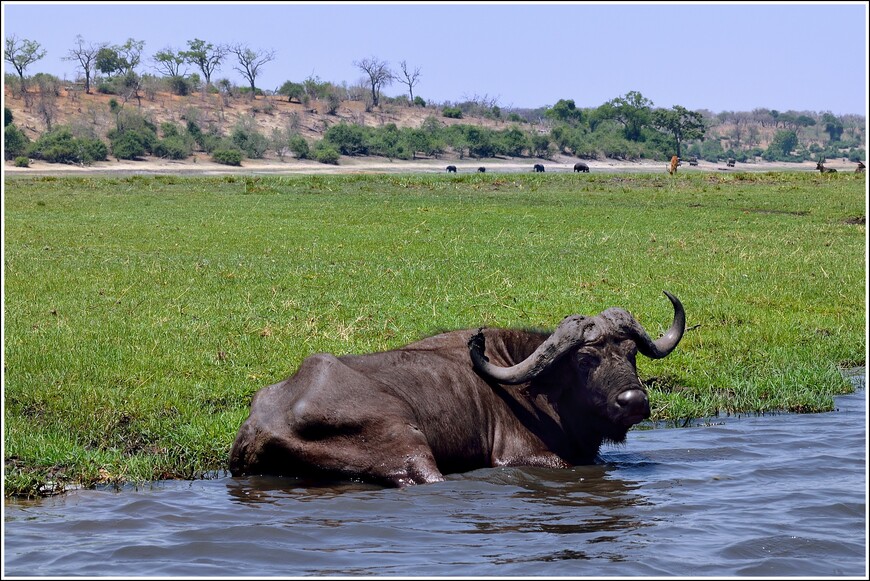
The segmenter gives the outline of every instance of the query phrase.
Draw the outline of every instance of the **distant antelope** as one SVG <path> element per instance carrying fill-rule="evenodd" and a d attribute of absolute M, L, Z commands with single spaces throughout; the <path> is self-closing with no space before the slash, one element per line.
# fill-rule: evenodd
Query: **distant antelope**
<path fill-rule="evenodd" d="M 669 173 L 672 175 L 676 173 L 678 165 L 679 165 L 679 157 L 675 155 L 671 157 L 671 159 L 669 167 Z"/>
<path fill-rule="evenodd" d="M 865 171 L 865 165 L 863 162 L 859 161 L 855 171 L 855 173 L 864 173 Z"/>
<path fill-rule="evenodd" d="M 820 173 L 824 174 L 825 173 L 835 173 L 838 171 L 834 168 L 826 168 L 823 164 L 825 160 L 825 158 L 820 158 L 821 159 L 817 162 L 817 166 L 816 169 L 820 171 Z"/>

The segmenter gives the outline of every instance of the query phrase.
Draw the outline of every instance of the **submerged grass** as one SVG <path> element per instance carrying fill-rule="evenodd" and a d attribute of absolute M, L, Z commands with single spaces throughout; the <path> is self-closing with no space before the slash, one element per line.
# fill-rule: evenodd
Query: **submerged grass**
<path fill-rule="evenodd" d="M 7 178 L 5 184 L 5 310 L 4 423 L 6 494 L 37 495 L 77 484 L 202 477 L 226 468 L 228 451 L 256 389 L 290 375 L 305 356 L 315 352 L 358 353 L 393 348 L 443 329 L 488 326 L 554 327 L 568 313 L 595 314 L 612 305 L 629 309 L 653 336 L 670 324 L 672 310 L 661 290 L 670 290 L 684 301 L 690 330 L 674 353 L 663 361 L 638 360 L 640 374 L 650 386 L 654 420 L 683 423 L 689 418 L 780 410 L 805 412 L 831 410 L 834 395 L 852 390 L 837 368 L 865 364 L 865 176 L 788 173 L 678 174 L 678 176 L 541 174 L 185 177 Z"/>

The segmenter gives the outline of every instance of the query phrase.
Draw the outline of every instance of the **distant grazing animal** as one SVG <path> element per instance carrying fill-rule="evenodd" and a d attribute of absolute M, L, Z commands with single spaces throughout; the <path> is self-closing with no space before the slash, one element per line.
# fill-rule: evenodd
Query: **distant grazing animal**
<path fill-rule="evenodd" d="M 510 329 L 467 329 L 443 333 L 390 351 L 358 355 L 313 354 L 303 360 L 295 374 L 281 382 L 260 389 L 253 397 L 249 415 L 240 427 L 230 453 L 229 467 L 233 476 L 270 474 L 317 480 L 363 480 L 393 487 L 442 481 L 445 474 L 499 466 L 531 466 L 561 468 L 594 462 L 603 442 L 623 443 L 628 430 L 651 415 L 647 390 L 636 373 L 636 353 L 659 360 L 674 350 L 684 334 L 686 323 L 684 308 L 676 297 L 665 291 L 674 308 L 673 322 L 661 338 L 653 340 L 635 318 L 622 308 L 610 308 L 595 316 L 568 316 L 552 333 Z"/>
<path fill-rule="evenodd" d="M 537 172 L 545 172 L 545 169 L 543 165 L 541 164 L 535 164 L 534 167 L 534 171 Z"/>
<path fill-rule="evenodd" d="M 446 169 L 448 173 L 456 173 L 457 171 L 457 170 L 456 166 L 452 165 L 448 165 Z"/>
<path fill-rule="evenodd" d="M 855 171 L 857 173 L 864 173 L 865 171 L 865 165 L 863 162 L 859 161 Z"/>
<path fill-rule="evenodd" d="M 672 156 L 669 167 L 669 173 L 672 175 L 676 173 L 678 165 L 679 165 L 680 158 L 679 157 L 675 155 L 676 156 Z"/>
<path fill-rule="evenodd" d="M 736 161 L 734 158 L 728 158 L 726 164 L 729 167 L 735 167 Z"/>
<path fill-rule="evenodd" d="M 581 172 L 588 173 L 591 171 L 590 170 L 589 166 L 585 163 L 581 162 L 576 162 L 573 168 L 574 172 Z"/>
<path fill-rule="evenodd" d="M 816 169 L 820 171 L 820 173 L 824 174 L 825 173 L 835 173 L 838 171 L 834 168 L 826 168 L 823 164 L 825 160 L 825 158 L 821 158 L 817 163 L 817 165 Z"/>
<path fill-rule="evenodd" d="M 477 171 L 480 173 L 484 173 L 486 171 L 485 167 L 482 166 L 477 169 Z"/>

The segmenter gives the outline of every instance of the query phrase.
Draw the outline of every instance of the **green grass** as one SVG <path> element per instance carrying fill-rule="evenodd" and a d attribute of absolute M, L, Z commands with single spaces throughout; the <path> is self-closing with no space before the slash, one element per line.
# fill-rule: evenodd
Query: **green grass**
<path fill-rule="evenodd" d="M 533 174 L 246 177 L 7 178 L 5 184 L 4 422 L 6 494 L 30 495 L 75 484 L 203 477 L 226 468 L 229 449 L 256 389 L 291 375 L 304 357 L 314 352 L 357 353 L 394 348 L 440 330 L 482 326 L 554 327 L 567 314 L 595 314 L 612 305 L 629 309 L 653 336 L 667 329 L 673 313 L 661 290 L 673 291 L 684 303 L 690 329 L 673 355 L 658 361 L 639 358 L 639 374 L 650 384 L 654 419 L 675 423 L 723 413 L 830 410 L 834 395 L 852 390 L 837 368 L 865 364 L 866 226 L 853 223 L 866 212 L 864 175 L 803 173 L 687 173 L 676 176 L 637 174 L 607 175 Z"/>

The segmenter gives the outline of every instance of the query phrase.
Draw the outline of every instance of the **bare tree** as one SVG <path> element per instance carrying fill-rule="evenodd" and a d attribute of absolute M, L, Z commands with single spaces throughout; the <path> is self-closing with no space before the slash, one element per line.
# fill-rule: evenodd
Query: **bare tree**
<path fill-rule="evenodd" d="M 229 51 L 237 56 L 239 65 L 233 68 L 237 71 L 249 82 L 251 90 L 251 99 L 255 98 L 256 89 L 255 84 L 255 80 L 258 75 L 261 66 L 275 59 L 276 55 L 276 50 L 252 50 L 247 45 L 237 44 L 230 47 Z"/>
<path fill-rule="evenodd" d="M 22 94 L 26 93 L 26 86 L 24 74 L 28 66 L 41 59 L 46 55 L 46 50 L 41 48 L 41 46 L 38 42 L 25 39 L 19 39 L 14 35 L 6 39 L 4 51 L 4 60 L 12 65 L 18 73 L 20 78 Z"/>
<path fill-rule="evenodd" d="M 36 75 L 35 79 L 39 87 L 39 93 L 35 104 L 36 112 L 40 115 L 46 126 L 46 130 L 50 132 L 57 117 L 59 112 L 57 101 L 60 94 L 60 81 L 55 77 L 51 75 Z"/>
<path fill-rule="evenodd" d="M 77 45 L 68 51 L 68 56 L 62 58 L 62 60 L 69 61 L 78 61 L 84 74 L 85 82 L 85 93 L 90 95 L 90 89 L 91 75 L 95 68 L 96 55 L 100 49 L 106 46 L 106 43 L 95 44 L 89 43 L 86 45 L 82 35 L 76 35 L 76 41 Z"/>
<path fill-rule="evenodd" d="M 381 87 L 389 85 L 392 81 L 394 77 L 386 61 L 380 61 L 375 57 L 370 57 L 357 62 L 352 63 L 368 75 L 371 89 L 373 106 L 378 106 Z"/>
<path fill-rule="evenodd" d="M 418 83 L 421 73 L 418 67 L 415 68 L 413 72 L 409 72 L 409 70 L 406 61 L 402 60 L 400 64 L 401 71 L 404 79 L 400 78 L 397 80 L 399 80 L 408 87 L 409 91 L 411 105 L 414 100 L 413 89 Z"/>

